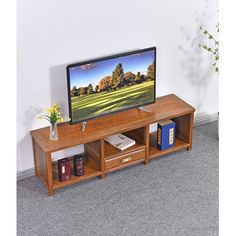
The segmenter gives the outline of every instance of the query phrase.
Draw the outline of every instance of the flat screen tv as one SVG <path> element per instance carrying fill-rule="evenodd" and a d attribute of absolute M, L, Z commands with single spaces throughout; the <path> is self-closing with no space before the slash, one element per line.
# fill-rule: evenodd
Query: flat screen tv
<path fill-rule="evenodd" d="M 72 124 L 85 121 L 91 119 L 108 114 L 124 110 L 142 106 L 153 103 L 155 102 L 156 74 L 156 48 L 154 47 L 134 51 L 82 62 L 71 64 L 67 66 L 67 81 L 68 91 L 69 113 Z"/>

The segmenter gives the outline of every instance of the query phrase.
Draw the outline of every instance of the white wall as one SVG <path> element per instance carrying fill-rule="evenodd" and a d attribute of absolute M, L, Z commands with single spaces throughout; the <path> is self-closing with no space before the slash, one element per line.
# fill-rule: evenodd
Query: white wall
<path fill-rule="evenodd" d="M 218 78 L 211 70 L 209 62 L 209 55 L 198 48 L 198 44 L 203 41 L 199 29 L 200 23 L 212 31 L 217 21 L 218 2 L 211 0 L 181 0 L 171 1 L 151 0 L 147 1 L 135 0 L 59 0 L 18 0 L 18 70 L 17 119 L 18 131 L 17 140 L 18 154 L 17 161 L 19 172 L 34 167 L 31 142 L 29 130 L 48 125 L 45 121 L 36 119 L 38 114 L 45 108 L 56 102 L 63 105 L 64 113 L 68 117 L 65 65 L 69 63 L 116 53 L 153 46 L 158 46 L 157 65 L 157 96 L 174 93 L 197 108 L 197 114 L 212 114 L 218 112 Z M 82 150 L 83 146 L 61 153 L 65 155 L 72 154 Z"/>

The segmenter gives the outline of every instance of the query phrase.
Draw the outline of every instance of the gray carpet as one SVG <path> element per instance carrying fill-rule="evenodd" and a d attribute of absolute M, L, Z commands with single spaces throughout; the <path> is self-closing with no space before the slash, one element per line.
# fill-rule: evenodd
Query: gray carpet
<path fill-rule="evenodd" d="M 162 236 L 209 236 L 218 235 L 218 155 L 217 122 L 213 122 L 203 126 L 195 127 L 193 135 L 193 148 L 191 152 L 183 151 L 153 160 L 147 166 L 140 164 L 109 174 L 106 179 L 102 180 L 98 178 L 56 191 L 54 196 L 48 198 L 46 190 L 38 178 L 32 177 L 19 181 L 17 189 L 17 229 L 18 235 L 41 236 L 53 235 L 112 236 L 134 235 L 151 236 L 155 235 Z"/>

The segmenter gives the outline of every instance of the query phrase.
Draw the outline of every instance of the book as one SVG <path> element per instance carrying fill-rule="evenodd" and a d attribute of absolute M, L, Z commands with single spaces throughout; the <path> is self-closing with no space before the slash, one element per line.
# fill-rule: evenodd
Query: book
<path fill-rule="evenodd" d="M 58 160 L 58 166 L 59 180 L 61 181 L 65 181 L 71 179 L 71 164 L 69 159 L 68 158 L 65 158 Z"/>
<path fill-rule="evenodd" d="M 125 149 L 134 145 L 135 145 L 135 140 L 132 139 L 120 133 L 118 134 L 116 134 L 105 138 L 105 142 L 106 141 L 113 146 L 120 150 L 125 150 Z"/>
<path fill-rule="evenodd" d="M 175 144 L 175 122 L 174 122 L 171 120 L 166 120 L 168 121 L 160 122 L 158 123 L 157 132 L 157 145 L 160 150 L 164 150 L 168 148 L 173 147 Z"/>

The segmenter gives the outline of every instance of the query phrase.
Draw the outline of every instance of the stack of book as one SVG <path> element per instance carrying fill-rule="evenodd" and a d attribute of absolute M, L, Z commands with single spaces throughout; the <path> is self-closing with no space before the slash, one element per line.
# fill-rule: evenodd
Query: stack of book
<path fill-rule="evenodd" d="M 135 140 L 132 139 L 120 133 L 118 134 L 116 134 L 105 138 L 105 142 L 106 141 L 113 146 L 120 150 L 125 150 L 125 149 L 134 145 L 135 145 Z"/>

